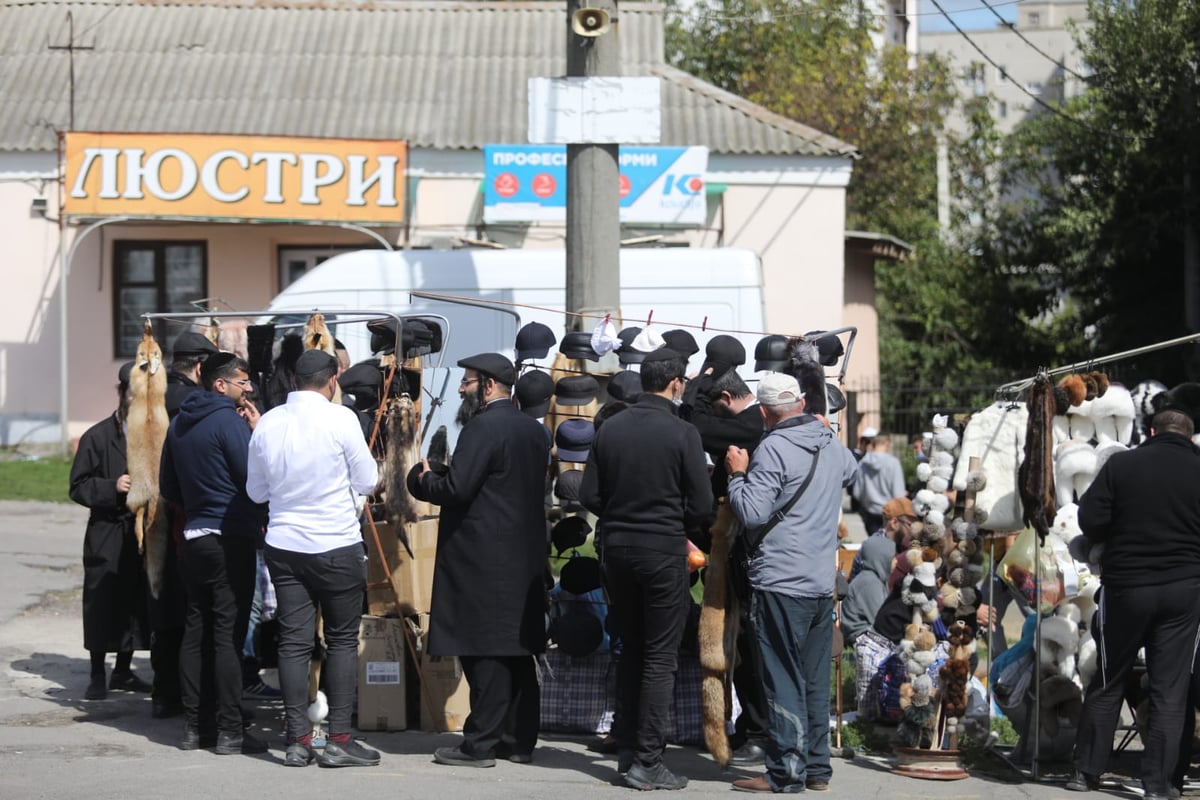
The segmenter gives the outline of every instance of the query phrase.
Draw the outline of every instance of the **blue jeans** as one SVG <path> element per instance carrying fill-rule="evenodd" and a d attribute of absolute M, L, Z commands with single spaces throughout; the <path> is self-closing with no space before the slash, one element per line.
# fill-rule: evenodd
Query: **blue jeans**
<path fill-rule="evenodd" d="M 769 737 L 766 749 L 766 780 L 776 792 L 803 792 L 807 781 L 828 781 L 832 773 L 829 748 L 829 686 L 831 662 L 834 601 L 832 597 L 797 597 L 755 590 L 752 597 L 752 614 L 756 624 L 763 669 L 762 674 L 767 703 Z"/>

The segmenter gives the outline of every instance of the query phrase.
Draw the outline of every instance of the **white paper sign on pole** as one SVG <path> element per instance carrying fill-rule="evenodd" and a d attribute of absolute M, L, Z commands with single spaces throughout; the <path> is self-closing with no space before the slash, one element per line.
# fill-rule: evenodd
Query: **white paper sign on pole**
<path fill-rule="evenodd" d="M 582 143 L 657 144 L 661 136 L 661 85 L 658 77 L 567 77 L 563 78 L 530 78 L 528 82 L 529 114 L 528 137 L 531 144 L 577 144 Z"/>

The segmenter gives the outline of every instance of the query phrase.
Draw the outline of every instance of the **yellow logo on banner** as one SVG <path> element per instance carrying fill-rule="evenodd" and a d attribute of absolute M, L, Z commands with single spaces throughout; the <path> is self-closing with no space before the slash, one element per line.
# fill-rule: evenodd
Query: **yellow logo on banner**
<path fill-rule="evenodd" d="M 86 133 L 66 133 L 66 215 L 95 217 L 116 216 L 325 221 L 400 224 L 404 219 L 406 143 L 393 141 L 175 134 Z"/>

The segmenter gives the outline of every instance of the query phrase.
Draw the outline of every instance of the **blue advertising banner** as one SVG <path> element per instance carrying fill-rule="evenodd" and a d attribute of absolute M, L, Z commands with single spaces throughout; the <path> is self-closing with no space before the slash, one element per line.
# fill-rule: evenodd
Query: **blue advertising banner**
<path fill-rule="evenodd" d="M 621 147 L 619 153 L 620 220 L 633 223 L 704 224 L 706 212 L 704 177 L 707 166 L 707 147 Z M 565 221 L 566 195 L 566 147 L 555 145 L 485 145 L 484 222 Z"/>

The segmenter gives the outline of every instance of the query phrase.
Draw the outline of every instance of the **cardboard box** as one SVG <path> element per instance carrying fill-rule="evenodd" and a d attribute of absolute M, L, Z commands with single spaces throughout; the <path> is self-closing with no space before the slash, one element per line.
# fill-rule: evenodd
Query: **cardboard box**
<path fill-rule="evenodd" d="M 394 615 L 409 616 L 430 612 L 435 554 L 436 550 L 438 518 L 433 518 L 405 525 L 413 553 L 411 559 L 399 540 L 394 527 L 386 521 L 375 521 L 375 527 L 387 566 L 386 571 L 368 521 L 363 523 L 363 537 L 368 549 L 368 611 L 373 615 Z"/>
<path fill-rule="evenodd" d="M 420 706 L 420 727 L 422 731 L 451 732 L 461 731 L 470 710 L 469 689 L 459 661 L 456 657 L 432 657 L 427 654 L 426 646 L 429 616 L 422 613 L 419 617 L 419 642 L 421 671 L 420 678 L 423 685 L 419 686 L 418 699 Z"/>
<path fill-rule="evenodd" d="M 362 616 L 358 647 L 359 666 L 358 685 L 358 729 L 363 730 L 403 730 L 407 728 L 406 671 L 407 649 L 403 627 L 406 623 L 402 619 L 373 616 Z"/>

